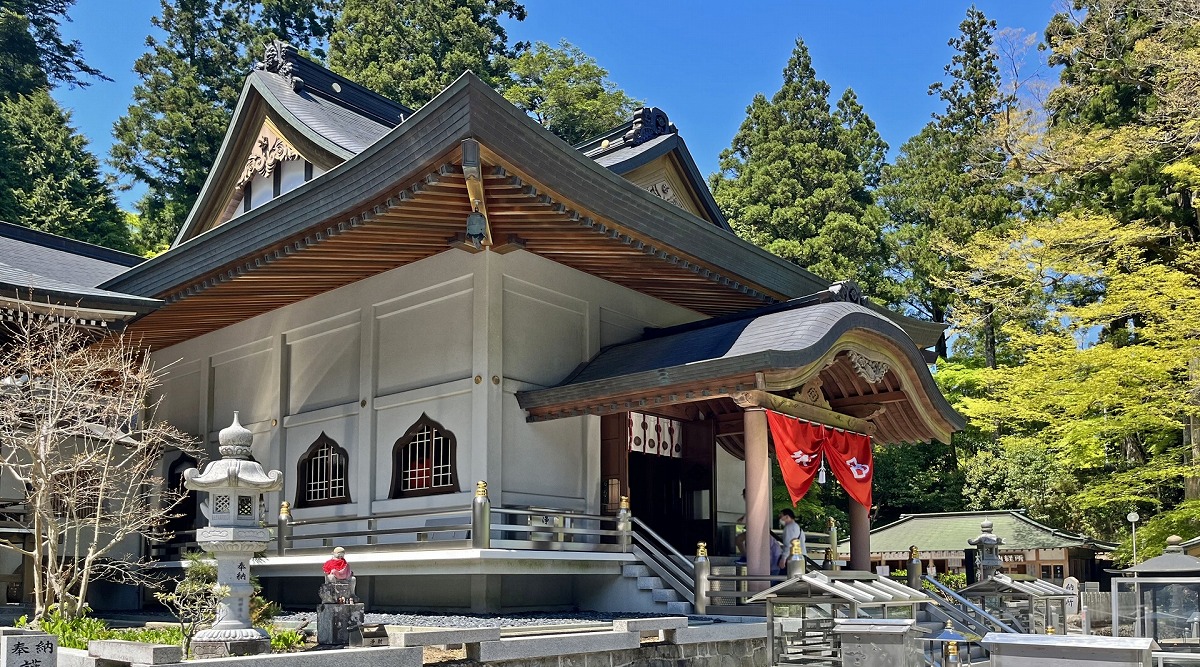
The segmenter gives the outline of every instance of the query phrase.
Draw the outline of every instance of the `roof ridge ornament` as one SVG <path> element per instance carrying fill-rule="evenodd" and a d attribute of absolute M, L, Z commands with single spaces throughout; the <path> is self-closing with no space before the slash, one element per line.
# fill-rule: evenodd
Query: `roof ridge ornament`
<path fill-rule="evenodd" d="M 282 76 L 292 84 L 293 89 L 298 92 L 303 89 L 304 81 L 298 77 L 294 76 L 294 72 L 298 50 L 290 44 L 281 40 L 273 40 L 265 45 L 263 59 L 255 64 L 255 69 Z"/>
<path fill-rule="evenodd" d="M 676 127 L 669 120 L 665 112 L 658 108 L 646 106 L 634 111 L 632 128 L 623 136 L 624 143 L 632 146 L 636 146 L 662 135 L 678 133 Z"/>
<path fill-rule="evenodd" d="M 861 305 L 864 304 L 865 297 L 860 286 L 853 280 L 843 280 L 831 284 L 828 290 L 833 296 L 833 300 L 837 301 L 853 303 Z"/>

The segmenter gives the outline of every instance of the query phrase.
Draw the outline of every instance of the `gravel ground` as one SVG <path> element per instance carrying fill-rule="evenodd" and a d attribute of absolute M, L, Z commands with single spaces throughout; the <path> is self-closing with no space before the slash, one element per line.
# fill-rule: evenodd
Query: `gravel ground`
<path fill-rule="evenodd" d="M 492 627 L 521 627 L 609 622 L 616 618 L 637 618 L 661 616 L 665 614 L 635 613 L 620 614 L 593 612 L 542 612 L 498 615 L 460 615 L 405 613 L 365 613 L 365 622 L 369 624 L 461 628 Z M 276 616 L 274 621 L 295 622 L 309 621 L 315 625 L 316 611 L 286 613 Z M 709 620 L 702 617 L 692 616 L 697 620 Z"/>

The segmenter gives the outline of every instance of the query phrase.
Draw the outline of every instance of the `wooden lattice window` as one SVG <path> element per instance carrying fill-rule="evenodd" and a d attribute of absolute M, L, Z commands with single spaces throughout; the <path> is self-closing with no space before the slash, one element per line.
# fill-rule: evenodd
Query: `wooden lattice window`
<path fill-rule="evenodd" d="M 392 454 L 393 468 L 390 498 L 404 498 L 458 492 L 459 488 L 456 467 L 456 440 L 454 435 L 423 413 L 419 418 L 394 445 Z"/>
<path fill-rule="evenodd" d="M 309 507 L 342 504 L 351 502 L 348 486 L 348 453 L 332 439 L 322 432 L 301 458 L 298 464 L 298 475 L 299 485 L 295 507 Z"/>

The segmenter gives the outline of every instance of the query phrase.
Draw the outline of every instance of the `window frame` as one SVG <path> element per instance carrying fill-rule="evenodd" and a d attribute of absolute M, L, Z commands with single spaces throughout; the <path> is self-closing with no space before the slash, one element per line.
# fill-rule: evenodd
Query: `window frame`
<path fill-rule="evenodd" d="M 456 493 L 461 491 L 457 470 L 457 440 L 455 435 L 439 423 L 430 418 L 425 412 L 419 417 L 394 444 L 391 452 L 392 466 L 392 476 L 388 499 L 403 499 Z M 440 486 L 432 486 L 422 489 L 403 490 L 401 486 L 404 478 L 408 447 L 425 428 L 441 435 L 447 444 L 450 473 L 450 484 Z M 431 462 L 431 469 L 435 466 Z"/>
<path fill-rule="evenodd" d="M 300 458 L 297 464 L 297 487 L 294 508 L 302 508 L 332 506 L 352 503 L 350 488 L 349 458 L 347 450 L 322 431 Z M 326 465 L 330 466 L 326 481 L 327 487 L 331 485 L 334 477 L 331 462 L 334 458 L 341 458 L 345 495 L 316 500 L 310 500 L 308 496 L 311 480 L 311 467 L 317 454 L 327 445 L 332 451 Z"/>

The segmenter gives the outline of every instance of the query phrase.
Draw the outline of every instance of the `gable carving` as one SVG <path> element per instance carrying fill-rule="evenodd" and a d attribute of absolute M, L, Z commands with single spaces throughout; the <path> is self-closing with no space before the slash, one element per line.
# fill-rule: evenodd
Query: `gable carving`
<path fill-rule="evenodd" d="M 264 126 L 259 136 L 256 140 L 237 184 L 239 191 L 257 175 L 265 177 L 271 177 L 275 169 L 284 161 L 299 159 L 301 157 L 298 151 L 276 134 L 268 127 Z"/>

